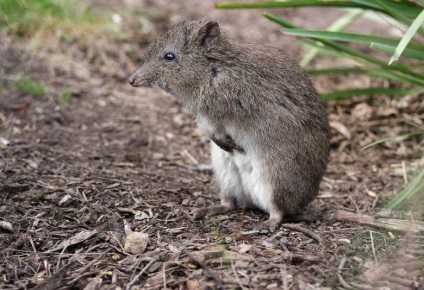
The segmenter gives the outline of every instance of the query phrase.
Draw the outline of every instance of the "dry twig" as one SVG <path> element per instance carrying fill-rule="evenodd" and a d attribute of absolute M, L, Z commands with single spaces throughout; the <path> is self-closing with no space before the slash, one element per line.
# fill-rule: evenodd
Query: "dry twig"
<path fill-rule="evenodd" d="M 71 262 L 62 268 L 52 276 L 48 278 L 40 284 L 33 288 L 31 289 L 34 290 L 54 290 L 58 289 L 61 285 L 61 282 L 64 275 L 72 266 L 74 263 L 74 261 L 71 261 Z"/>
<path fill-rule="evenodd" d="M 343 220 L 374 226 L 384 228 L 389 230 L 393 230 L 405 232 L 417 232 L 424 231 L 424 224 L 419 222 L 412 221 L 406 220 L 393 219 L 383 218 L 375 218 L 371 216 L 363 214 L 357 214 L 342 210 L 340 210 L 335 213 L 333 217 L 337 220 Z"/>
<path fill-rule="evenodd" d="M 301 232 L 312 238 L 318 242 L 318 243 L 322 243 L 323 239 L 317 234 L 308 229 L 302 227 L 297 225 L 287 224 L 283 224 L 283 227 L 289 229 L 296 231 Z"/>
<path fill-rule="evenodd" d="M 208 266 L 194 256 L 190 253 L 184 248 L 182 249 L 182 253 L 183 253 L 189 257 L 192 261 L 204 270 L 206 274 L 216 282 L 218 286 L 217 288 L 219 289 L 223 289 L 223 287 L 221 279 L 211 270 L 210 270 Z"/>
<path fill-rule="evenodd" d="M 157 259 L 158 258 L 153 258 L 140 272 L 140 273 L 135 276 L 130 282 L 125 289 L 128 290 L 130 290 L 132 287 L 138 280 L 143 274 Z"/>

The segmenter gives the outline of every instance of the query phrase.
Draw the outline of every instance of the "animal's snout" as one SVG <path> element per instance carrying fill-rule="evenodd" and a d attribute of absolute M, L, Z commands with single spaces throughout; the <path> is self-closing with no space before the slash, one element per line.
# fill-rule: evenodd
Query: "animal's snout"
<path fill-rule="evenodd" d="M 129 77 L 128 81 L 131 86 L 134 86 L 136 81 L 136 80 L 134 76 L 130 76 L 132 77 Z"/>

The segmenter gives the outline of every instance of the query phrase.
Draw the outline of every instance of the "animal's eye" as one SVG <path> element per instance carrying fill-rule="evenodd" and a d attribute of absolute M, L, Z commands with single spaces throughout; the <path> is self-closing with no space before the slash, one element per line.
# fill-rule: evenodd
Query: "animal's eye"
<path fill-rule="evenodd" d="M 171 61 L 175 59 L 175 55 L 173 53 L 169 52 L 165 54 L 164 59 L 168 61 Z"/>

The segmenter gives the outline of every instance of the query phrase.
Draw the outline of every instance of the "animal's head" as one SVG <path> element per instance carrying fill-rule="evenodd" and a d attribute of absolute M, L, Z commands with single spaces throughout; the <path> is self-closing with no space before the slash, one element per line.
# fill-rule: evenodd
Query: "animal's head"
<path fill-rule="evenodd" d="M 211 63 L 214 62 L 214 54 L 218 54 L 223 48 L 225 41 L 225 37 L 221 34 L 219 24 L 215 21 L 204 19 L 183 22 L 171 29 L 164 35 L 156 40 L 147 50 L 144 60 L 140 66 L 129 79 L 130 86 L 139 87 L 158 87 L 172 94 L 178 98 L 184 98 L 194 94 L 198 94 L 201 85 L 209 75 L 211 68 Z"/>

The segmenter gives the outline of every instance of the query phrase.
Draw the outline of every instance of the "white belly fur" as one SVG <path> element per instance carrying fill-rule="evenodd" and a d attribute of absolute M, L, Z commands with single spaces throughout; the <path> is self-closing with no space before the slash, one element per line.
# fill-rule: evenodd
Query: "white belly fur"
<path fill-rule="evenodd" d="M 262 171 L 263 169 L 261 161 L 256 159 L 247 153 L 237 153 L 232 154 L 225 151 L 212 142 L 211 147 L 212 165 L 215 172 L 215 177 L 220 185 L 220 194 L 222 199 L 235 198 L 239 205 L 244 205 L 250 207 L 254 206 L 268 213 L 274 209 L 272 195 L 273 191 L 268 181 Z"/>
<path fill-rule="evenodd" d="M 260 161 L 251 156 L 247 153 L 234 153 L 232 158 L 238 169 L 242 180 L 243 189 L 245 194 L 250 197 L 251 202 L 257 207 L 264 211 L 269 213 L 273 210 L 273 206 L 272 189 L 263 172 L 263 166 Z"/>
<path fill-rule="evenodd" d="M 225 198 L 232 197 L 238 200 L 239 204 L 246 204 L 244 201 L 248 204 L 252 204 L 265 212 L 270 213 L 275 210 L 273 205 L 272 188 L 263 171 L 264 165 L 258 158 L 254 156 L 255 148 L 250 148 L 251 144 L 250 140 L 245 140 L 238 130 L 227 127 L 228 132 L 242 147 L 246 149 L 244 153 L 236 152 L 232 154 L 225 151 L 218 147 L 215 143 L 211 142 L 211 149 L 212 165 L 215 172 L 215 176 L 219 184 L 221 192 L 221 198 Z M 216 128 L 208 118 L 202 115 L 196 115 L 196 122 L 201 129 L 210 134 L 214 133 Z M 229 158 L 234 166 L 228 163 Z"/>

